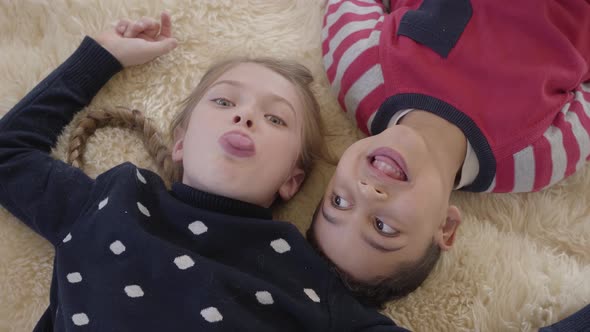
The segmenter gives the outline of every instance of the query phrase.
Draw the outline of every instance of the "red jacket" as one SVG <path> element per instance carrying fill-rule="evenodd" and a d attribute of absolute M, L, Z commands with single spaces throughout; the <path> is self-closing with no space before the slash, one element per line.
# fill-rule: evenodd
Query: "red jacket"
<path fill-rule="evenodd" d="M 395 113 L 410 107 L 433 112 L 458 126 L 466 136 L 478 157 L 480 168 L 478 176 L 465 190 L 503 192 L 540 190 L 571 174 L 584 165 L 590 154 L 590 86 L 582 84 L 590 79 L 590 3 L 582 0 L 524 0 L 514 1 L 454 0 L 392 1 L 390 13 L 386 13 L 380 1 L 331 0 L 326 12 L 322 31 L 324 60 L 328 77 L 343 108 L 353 116 L 360 128 L 367 133 L 376 134 L 384 130 Z"/>

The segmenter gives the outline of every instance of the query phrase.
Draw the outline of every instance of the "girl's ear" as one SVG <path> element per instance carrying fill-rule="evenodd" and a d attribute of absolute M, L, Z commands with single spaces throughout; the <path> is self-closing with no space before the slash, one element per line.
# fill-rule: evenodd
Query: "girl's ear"
<path fill-rule="evenodd" d="M 300 168 L 296 167 L 293 171 L 289 178 L 282 184 L 278 191 L 279 195 L 283 201 L 287 201 L 291 199 L 298 191 L 305 178 L 305 172 Z"/>
<path fill-rule="evenodd" d="M 180 128 L 176 128 L 174 132 L 174 137 L 176 140 L 173 146 L 172 153 L 172 159 L 174 162 L 178 162 L 182 161 L 183 153 L 184 134 L 184 130 Z"/>

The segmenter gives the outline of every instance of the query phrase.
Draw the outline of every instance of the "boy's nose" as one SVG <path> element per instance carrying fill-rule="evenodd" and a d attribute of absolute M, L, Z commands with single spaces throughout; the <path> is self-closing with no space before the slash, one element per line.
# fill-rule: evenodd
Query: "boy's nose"
<path fill-rule="evenodd" d="M 241 115 L 235 115 L 233 119 L 233 123 L 235 124 L 239 124 L 244 125 L 249 128 L 252 128 L 253 124 L 252 120 L 251 120 L 245 116 Z"/>
<path fill-rule="evenodd" d="M 369 183 L 368 181 L 363 180 L 359 180 L 358 183 L 359 191 L 368 199 L 381 200 L 385 200 L 388 196 L 386 192 Z"/>

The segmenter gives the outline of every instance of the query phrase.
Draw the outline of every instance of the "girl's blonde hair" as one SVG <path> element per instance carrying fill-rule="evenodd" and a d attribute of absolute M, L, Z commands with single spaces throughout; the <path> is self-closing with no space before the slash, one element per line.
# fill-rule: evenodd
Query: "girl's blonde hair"
<path fill-rule="evenodd" d="M 169 136 L 174 143 L 180 134 L 186 130 L 192 111 L 212 84 L 222 75 L 229 70 L 243 63 L 254 63 L 265 67 L 280 75 L 292 83 L 295 87 L 304 107 L 302 135 L 302 147 L 298 160 L 298 164 L 308 175 L 312 167 L 314 161 L 322 158 L 326 151 L 325 145 L 323 141 L 323 127 L 320 115 L 320 108 L 311 88 L 313 77 L 311 73 L 305 66 L 293 61 L 268 58 L 256 58 L 236 57 L 215 64 L 209 68 L 191 94 L 181 103 L 182 109 L 174 118 L 169 129 Z M 172 162 L 170 144 L 165 143 L 158 131 L 148 118 L 147 120 L 140 111 L 120 107 L 113 109 L 90 110 L 80 121 L 69 141 L 67 161 L 77 167 L 82 167 L 83 163 L 82 154 L 88 139 L 98 128 L 107 127 L 117 127 L 128 128 L 139 132 L 146 148 L 155 161 L 161 175 L 167 184 L 182 180 L 182 164 Z"/>

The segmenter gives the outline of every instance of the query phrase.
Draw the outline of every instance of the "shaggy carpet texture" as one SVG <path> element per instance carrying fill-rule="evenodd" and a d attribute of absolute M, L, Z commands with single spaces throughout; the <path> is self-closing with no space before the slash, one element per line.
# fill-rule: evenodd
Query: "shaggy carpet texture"
<path fill-rule="evenodd" d="M 113 78 L 94 100 L 90 108 L 122 105 L 142 110 L 164 132 L 183 98 L 187 96 L 211 63 L 226 55 L 259 55 L 296 58 L 309 67 L 316 77 L 315 87 L 327 128 L 326 139 L 332 153 L 337 156 L 361 135 L 341 111 L 324 76 L 321 59 L 320 34 L 324 1 L 316 0 L 124 0 L 0 0 L 0 117 L 4 114 L 44 77 L 68 57 L 85 35 L 95 35 L 122 17 L 137 18 L 145 15 L 155 17 L 164 9 L 171 13 L 179 47 L 171 53 L 143 66 L 127 69 Z M 417 331 L 531 331 L 564 318 L 590 302 L 590 165 L 572 177 L 543 192 L 530 194 L 482 194 L 456 193 L 452 199 L 465 213 L 454 248 L 443 256 L 435 270 L 422 287 L 404 299 L 391 303 L 384 312 L 402 326 Z M 0 331 L 30 331 L 47 306 L 53 259 L 53 248 L 0 206 Z M 156 169 L 139 138 L 130 131 L 118 129 L 102 129 L 90 140 L 86 155 L 86 172 L 93 177 L 124 161 L 130 161 L 142 167 Z M 319 162 L 300 193 L 288 204 L 276 211 L 277 218 L 293 221 L 302 232 L 308 227 L 312 213 L 334 168 L 329 162 Z M 56 158 L 65 159 L 64 149 L 72 128 L 68 126 L 53 151 Z"/>

